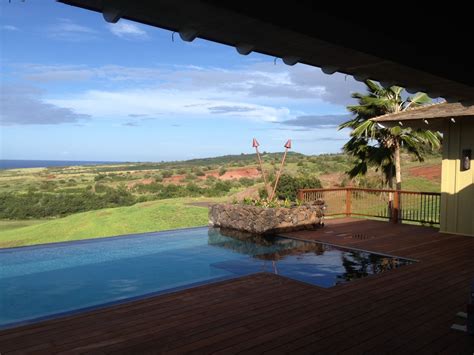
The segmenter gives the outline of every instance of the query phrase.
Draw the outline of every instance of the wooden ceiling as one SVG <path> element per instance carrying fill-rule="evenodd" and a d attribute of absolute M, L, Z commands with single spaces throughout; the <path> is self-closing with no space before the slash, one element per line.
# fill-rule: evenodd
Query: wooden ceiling
<path fill-rule="evenodd" d="M 456 7 L 443 6 L 438 9 L 434 6 L 394 4 L 396 8 L 391 9 L 386 6 L 353 5 L 323 6 L 316 1 L 301 0 L 293 2 L 278 1 L 214 0 L 58 0 L 63 3 L 106 14 L 170 30 L 220 43 L 258 52 L 284 59 L 286 63 L 297 62 L 323 68 L 326 73 L 336 71 L 352 75 L 359 79 L 370 78 L 390 85 L 396 84 L 415 91 L 427 92 L 431 97 L 445 97 L 450 103 L 459 101 L 468 105 L 474 103 L 474 74 L 471 52 L 473 33 L 469 11 Z"/>

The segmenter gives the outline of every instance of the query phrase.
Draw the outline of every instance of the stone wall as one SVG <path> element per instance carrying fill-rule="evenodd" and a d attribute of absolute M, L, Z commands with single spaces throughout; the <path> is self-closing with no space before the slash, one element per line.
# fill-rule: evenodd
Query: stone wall
<path fill-rule="evenodd" d="M 323 213 L 322 204 L 306 205 L 288 208 L 267 208 L 256 206 L 237 204 L 216 204 L 209 207 L 209 225 L 213 227 L 232 229 L 246 232 L 254 234 L 268 234 L 314 228 L 319 225 Z"/>

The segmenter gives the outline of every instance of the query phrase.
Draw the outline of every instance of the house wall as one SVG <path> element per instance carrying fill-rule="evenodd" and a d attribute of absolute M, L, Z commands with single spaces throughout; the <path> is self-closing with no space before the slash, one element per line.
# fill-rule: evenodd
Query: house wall
<path fill-rule="evenodd" d="M 448 121 L 445 122 L 443 142 L 442 180 L 441 191 L 441 209 L 440 232 L 453 233 L 474 236 L 474 162 L 471 156 L 471 169 L 466 171 L 461 171 L 461 153 L 463 149 L 471 149 L 474 156 L 474 117 L 467 117 L 469 118 L 457 119 L 455 123 Z"/>

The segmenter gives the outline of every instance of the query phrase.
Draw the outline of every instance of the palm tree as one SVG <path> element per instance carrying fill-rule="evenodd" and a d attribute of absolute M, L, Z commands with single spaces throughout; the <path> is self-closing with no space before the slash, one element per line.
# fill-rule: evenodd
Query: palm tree
<path fill-rule="evenodd" d="M 396 86 L 385 88 L 370 80 L 365 80 L 368 94 L 353 93 L 352 97 L 358 100 L 358 105 L 347 106 L 348 110 L 354 114 L 354 118 L 340 125 L 339 129 L 348 128 L 352 129 L 350 140 L 343 147 L 344 151 L 357 159 L 355 165 L 348 173 L 350 177 L 365 174 L 370 166 L 374 166 L 382 171 L 389 187 L 393 188 L 395 174 L 396 189 L 401 191 L 401 160 L 400 153 L 402 147 L 416 156 L 419 161 L 423 161 L 423 157 L 427 149 L 440 148 L 441 138 L 440 133 L 427 130 L 405 128 L 399 125 L 389 128 L 384 127 L 370 119 L 384 114 L 401 112 L 414 107 L 430 103 L 431 99 L 425 93 L 418 93 L 410 97 L 403 98 L 403 88 Z"/>

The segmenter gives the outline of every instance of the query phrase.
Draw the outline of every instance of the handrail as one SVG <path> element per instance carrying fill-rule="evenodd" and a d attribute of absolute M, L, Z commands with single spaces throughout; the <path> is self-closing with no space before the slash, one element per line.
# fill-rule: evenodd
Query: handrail
<path fill-rule="evenodd" d="M 344 215 L 349 216 L 353 215 L 384 218 L 396 223 L 403 221 L 409 221 L 433 224 L 439 224 L 440 218 L 440 206 L 441 194 L 436 192 L 423 192 L 403 190 L 383 189 L 373 189 L 353 187 L 345 187 L 341 188 L 332 188 L 300 189 L 298 192 L 298 199 L 304 201 L 309 201 L 317 199 L 321 199 L 325 200 L 328 207 L 326 215 Z"/>
<path fill-rule="evenodd" d="M 339 191 L 344 190 L 342 191 L 349 190 L 361 191 L 374 192 L 387 192 L 396 193 L 396 192 L 412 194 L 429 195 L 437 195 L 441 196 L 441 193 L 433 192 L 424 192 L 408 190 L 404 190 L 384 189 L 360 188 L 358 187 L 343 187 L 341 188 L 324 188 L 304 189 L 300 189 L 297 191 L 302 192 L 307 192 L 330 191 Z"/>

